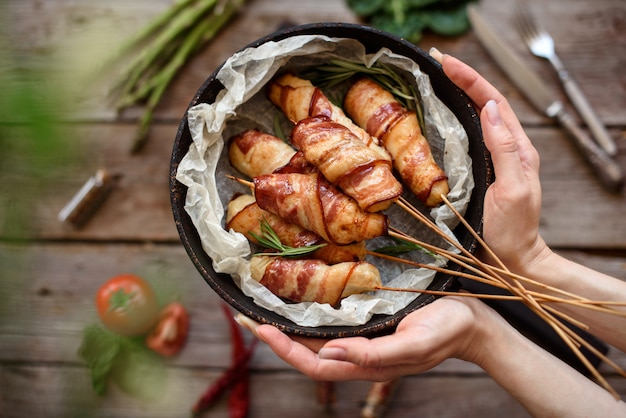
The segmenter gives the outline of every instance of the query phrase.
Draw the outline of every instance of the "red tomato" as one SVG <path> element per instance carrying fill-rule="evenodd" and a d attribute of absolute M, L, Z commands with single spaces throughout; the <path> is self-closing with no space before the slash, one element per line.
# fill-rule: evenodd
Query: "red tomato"
<path fill-rule="evenodd" d="M 105 282 L 98 291 L 96 297 L 96 306 L 100 317 L 104 325 L 112 331 L 123 336 L 138 336 L 148 333 L 153 327 L 158 319 L 159 308 L 155 294 L 149 284 L 139 277 L 131 274 L 124 274 L 114 277 Z"/>
<path fill-rule="evenodd" d="M 183 306 L 179 303 L 174 302 L 166 306 L 161 312 L 158 324 L 154 330 L 149 334 L 146 340 L 146 345 L 154 351 L 164 356 L 169 357 L 173 356 L 179 352 L 185 344 L 189 329 L 189 315 Z"/>

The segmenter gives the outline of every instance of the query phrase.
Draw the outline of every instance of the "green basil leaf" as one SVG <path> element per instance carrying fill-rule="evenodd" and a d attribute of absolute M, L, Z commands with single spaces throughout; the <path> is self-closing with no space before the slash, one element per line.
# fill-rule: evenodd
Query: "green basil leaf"
<path fill-rule="evenodd" d="M 382 10 L 385 6 L 386 0 L 347 0 L 348 7 L 359 16 L 366 17 L 373 15 Z"/>
<path fill-rule="evenodd" d="M 411 14 L 403 23 L 399 23 L 392 17 L 388 15 L 382 15 L 373 17 L 371 23 L 375 27 L 381 30 L 389 32 L 415 43 L 421 39 L 423 29 L 425 28 L 427 22 L 419 15 L 415 14 Z"/>
<path fill-rule="evenodd" d="M 441 3 L 441 0 L 406 0 L 406 5 L 407 9 L 416 9 L 421 8 L 432 5 L 433 4 Z"/>
<path fill-rule="evenodd" d="M 432 10 L 427 13 L 427 26 L 434 32 L 441 35 L 450 36 L 457 36 L 467 31 L 470 27 L 470 23 L 467 14 L 465 5 L 463 5 L 458 7 L 439 10 Z"/>
<path fill-rule="evenodd" d="M 83 340 L 78 352 L 79 357 L 83 359 L 87 364 L 90 370 L 93 389 L 99 395 L 105 394 L 107 380 L 110 373 L 121 348 L 121 337 L 97 325 L 92 325 L 85 328 L 83 334 Z"/>
<path fill-rule="evenodd" d="M 143 342 L 143 339 L 132 339 L 128 338 L 121 341 L 120 349 L 113 366 L 111 370 L 111 380 L 123 391 L 135 397 L 146 400 L 156 400 L 163 396 L 164 391 L 166 387 L 166 370 L 164 362 L 160 356 L 146 347 Z"/>

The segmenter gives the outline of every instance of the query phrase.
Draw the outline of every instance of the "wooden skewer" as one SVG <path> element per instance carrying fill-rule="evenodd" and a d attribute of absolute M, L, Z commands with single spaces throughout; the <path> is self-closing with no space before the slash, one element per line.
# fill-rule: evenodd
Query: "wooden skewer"
<path fill-rule="evenodd" d="M 521 297 L 510 295 L 484 294 L 473 293 L 462 291 L 442 291 L 427 289 L 419 289 L 401 288 L 385 286 L 377 286 L 371 290 L 382 291 L 407 292 L 433 295 L 440 296 L 457 296 L 470 297 L 482 299 L 506 300 L 517 301 L 522 301 Z"/>
<path fill-rule="evenodd" d="M 225 175 L 226 177 L 239 183 L 243 185 L 252 189 L 255 187 L 253 182 L 237 177 L 230 175 Z"/>
<path fill-rule="evenodd" d="M 472 270 L 479 276 L 441 268 L 427 264 L 419 263 L 397 257 L 393 257 L 373 252 L 367 252 L 371 255 L 413 265 L 419 268 L 429 268 L 440 272 L 483 282 L 502 289 L 509 288 L 493 280 L 491 276 L 468 264 L 473 259 L 450 252 L 424 242 L 416 240 L 406 234 L 390 228 L 389 235 L 402 239 L 412 241 L 428 250 L 443 256 L 455 262 L 463 259 L 462 267 Z M 626 306 L 626 303 L 616 302 L 599 302 L 586 299 L 566 292 L 574 301 L 560 298 L 552 298 L 551 302 L 562 303 L 570 303 L 579 304 L 584 307 L 625 316 L 626 312 L 602 309 L 599 305 L 605 305 Z M 474 236 L 483 247 L 487 250 L 494 260 L 498 260 L 496 256 L 479 235 L 475 233 L 469 224 L 451 204 L 446 196 L 441 195 L 443 200 L 464 225 Z M 403 198 L 400 202 L 401 207 L 413 215 L 418 215 L 421 220 L 425 220 L 430 227 L 447 240 L 450 239 L 439 228 L 405 200 Z M 254 189 L 254 183 L 231 175 L 226 175 L 226 177 L 236 181 L 245 186 Z M 528 281 L 541 287 L 542 284 L 518 275 L 510 274 L 513 279 Z M 501 267 L 496 272 L 501 273 L 511 273 L 503 269 L 504 265 L 500 262 Z M 549 299 L 548 295 L 536 294 L 544 299 Z M 560 289 L 542 285 L 556 292 Z"/>
<path fill-rule="evenodd" d="M 443 296 L 452 295 L 489 299 L 512 300 L 521 301 L 549 325 L 574 353 L 601 385 L 618 399 L 618 395 L 583 354 L 580 350 L 581 345 L 586 347 L 625 377 L 626 372 L 593 347 L 585 340 L 572 331 L 554 316 L 565 319 L 584 329 L 586 325 L 545 303 L 566 303 L 590 309 L 595 309 L 608 313 L 625 314 L 609 306 L 624 306 L 618 302 L 596 302 L 534 282 L 522 276 L 511 273 L 504 264 L 450 203 L 446 196 L 441 196 L 444 202 L 495 262 L 497 267 L 485 263 L 458 243 L 455 239 L 444 233 L 437 225 L 416 209 L 402 197 L 395 203 L 425 225 L 458 250 L 459 254 L 419 241 L 390 227 L 389 235 L 412 242 L 448 259 L 469 270 L 474 274 L 457 272 L 453 270 L 437 267 L 436 270 L 487 283 L 509 291 L 512 295 L 497 295 L 475 294 L 464 292 L 452 292 L 429 290 L 420 290 L 379 286 L 375 290 L 414 292 Z M 541 288 L 551 290 L 562 295 L 560 297 L 527 290 L 522 283 L 529 283 Z M 254 183 L 231 176 L 226 176 L 250 188 L 254 189 Z M 434 266 L 416 263 L 419 267 L 434 268 Z M 398 259 L 405 263 L 410 260 Z"/>
<path fill-rule="evenodd" d="M 567 327 L 552 315 L 556 314 L 560 316 L 564 315 L 553 308 L 541 305 L 532 293 L 528 292 L 517 278 L 509 276 L 514 285 L 509 285 L 499 273 L 495 271 L 493 266 L 488 265 L 479 260 L 472 254 L 461 246 L 454 240 L 450 238 L 431 221 L 401 198 L 398 203 L 404 209 L 455 247 L 464 255 L 470 258 L 471 263 L 475 265 L 481 270 L 486 271 L 491 279 L 500 284 L 507 286 L 509 291 L 520 298 L 527 306 L 553 328 L 556 333 L 563 340 L 603 387 L 619 400 L 618 395 L 582 353 L 579 348 L 581 343 L 587 345 L 583 338 L 573 336 Z M 445 196 L 442 196 L 445 203 L 468 229 L 477 240 L 493 258 L 507 276 L 510 272 L 482 239 L 464 220 L 462 216 L 452 206 Z M 581 304 L 578 306 L 586 306 Z"/>

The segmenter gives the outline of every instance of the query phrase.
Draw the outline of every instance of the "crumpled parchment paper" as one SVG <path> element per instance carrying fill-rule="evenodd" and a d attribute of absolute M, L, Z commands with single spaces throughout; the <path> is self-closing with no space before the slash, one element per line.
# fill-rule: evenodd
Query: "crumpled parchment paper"
<path fill-rule="evenodd" d="M 201 238 L 204 250 L 211 258 L 216 271 L 230 274 L 243 293 L 253 298 L 256 304 L 279 314 L 302 326 L 320 326 L 331 325 L 352 326 L 364 324 L 375 314 L 392 315 L 418 297 L 417 293 L 380 291 L 345 298 L 338 307 L 315 303 L 286 303 L 250 277 L 249 260 L 254 250 L 242 234 L 224 230 L 225 208 L 233 193 L 250 192 L 231 179 L 226 178 L 226 174 L 241 176 L 229 164 L 225 143 L 231 136 L 251 127 L 272 133 L 274 121 L 282 113 L 265 98 L 264 87 L 279 70 L 306 68 L 336 58 L 371 65 L 379 60 L 413 74 L 423 103 L 426 131 L 434 155 L 449 177 L 450 191 L 448 197 L 462 214 L 466 209 L 474 186 L 466 132 L 454 115 L 433 93 L 429 79 L 412 60 L 383 49 L 374 54 L 366 54 L 364 46 L 355 39 L 331 38 L 319 35 L 293 36 L 278 42 L 267 42 L 258 47 L 245 49 L 227 60 L 216 77 L 225 86 L 213 104 L 200 103 L 188 110 L 188 121 L 193 142 L 178 167 L 177 180 L 188 187 L 185 209 L 190 216 Z M 404 288 L 425 289 L 435 276 L 432 270 L 411 268 L 406 265 L 368 257 L 368 261 L 378 266 L 385 285 Z M 387 212 L 391 225 L 415 237 L 448 248 L 447 244 L 398 207 L 394 205 Z M 452 235 L 451 231 L 459 220 L 445 205 L 430 211 L 439 226 Z M 444 260 L 414 250 L 407 258 L 439 265 L 445 264 Z M 392 244 L 389 238 L 381 237 L 368 242 L 368 250 Z"/>

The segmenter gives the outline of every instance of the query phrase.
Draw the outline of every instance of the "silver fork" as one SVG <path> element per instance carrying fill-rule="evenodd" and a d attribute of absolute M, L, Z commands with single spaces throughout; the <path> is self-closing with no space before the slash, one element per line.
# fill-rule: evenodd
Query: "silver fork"
<path fill-rule="evenodd" d="M 578 85 L 565 68 L 556 53 L 553 38 L 542 28 L 538 25 L 531 15 L 528 7 L 525 1 L 518 1 L 517 25 L 521 35 L 533 54 L 539 57 L 547 59 L 555 69 L 568 96 L 591 131 L 593 136 L 597 142 L 609 155 L 614 156 L 617 152 L 617 148 L 612 138 L 594 111 Z"/>

